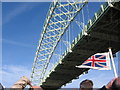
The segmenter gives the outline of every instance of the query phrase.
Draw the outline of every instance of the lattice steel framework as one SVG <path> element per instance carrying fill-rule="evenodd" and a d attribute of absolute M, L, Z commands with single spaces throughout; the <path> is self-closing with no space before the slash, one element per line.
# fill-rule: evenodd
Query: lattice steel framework
<path fill-rule="evenodd" d="M 87 1 L 77 0 L 73 0 L 72 2 L 68 0 L 65 2 L 61 2 L 58 0 L 54 0 L 51 4 L 45 21 L 44 24 L 43 29 L 43 33 L 42 31 L 41 35 L 37 49 L 36 54 L 34 60 L 32 71 L 31 77 L 31 81 L 36 85 L 40 85 L 41 82 L 43 82 L 43 79 L 45 75 L 46 71 L 46 70 L 48 67 L 48 65 L 50 61 L 50 59 L 57 45 L 65 31 L 76 16 L 80 11 L 87 3 Z"/>

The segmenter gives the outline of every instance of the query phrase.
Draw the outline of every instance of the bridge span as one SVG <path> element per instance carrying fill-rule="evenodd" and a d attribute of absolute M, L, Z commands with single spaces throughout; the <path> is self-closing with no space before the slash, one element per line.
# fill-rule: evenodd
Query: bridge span
<path fill-rule="evenodd" d="M 42 80 L 41 85 L 44 88 L 53 88 L 57 89 L 74 79 L 77 79 L 81 74 L 90 69 L 80 69 L 75 67 L 75 66 L 80 65 L 88 58 L 92 55 L 96 53 L 105 52 L 107 52 L 109 47 L 111 47 L 114 54 L 120 50 L 120 40 L 119 36 L 120 32 L 120 2 L 113 2 L 109 5 L 108 3 L 104 3 L 96 13 L 95 13 L 93 18 L 91 19 L 89 19 L 88 23 L 85 25 L 83 29 L 72 42 L 69 48 L 67 48 L 60 58 L 54 65 L 47 75 L 46 74 Z M 113 8 L 112 6 L 113 4 Z"/>

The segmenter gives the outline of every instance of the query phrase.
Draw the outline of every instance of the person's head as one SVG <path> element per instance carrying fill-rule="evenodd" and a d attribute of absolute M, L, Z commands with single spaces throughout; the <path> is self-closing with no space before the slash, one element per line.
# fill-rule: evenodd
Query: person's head
<path fill-rule="evenodd" d="M 37 86 L 33 86 L 28 90 L 43 90 L 41 87 Z"/>
<path fill-rule="evenodd" d="M 0 90 L 4 90 L 4 89 L 1 83 L 0 84 Z"/>
<path fill-rule="evenodd" d="M 112 84 L 111 89 L 114 90 L 120 90 L 120 77 L 119 77 L 115 79 Z"/>
<path fill-rule="evenodd" d="M 93 82 L 91 80 L 87 80 L 87 79 L 83 81 L 80 83 L 80 90 L 92 90 L 93 88 Z"/>

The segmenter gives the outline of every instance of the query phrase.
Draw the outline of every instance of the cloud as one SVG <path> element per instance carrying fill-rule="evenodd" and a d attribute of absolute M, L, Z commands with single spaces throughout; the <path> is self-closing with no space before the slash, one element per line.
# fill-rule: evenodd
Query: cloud
<path fill-rule="evenodd" d="M 17 65 L 3 65 L 2 70 L 1 72 L 0 70 L 0 75 L 2 75 L 2 84 L 7 88 L 11 87 L 11 85 L 13 85 L 16 81 L 20 79 L 20 77 L 24 76 L 28 76 L 26 77 L 30 78 L 31 68 L 30 70 L 27 66 Z"/>
<path fill-rule="evenodd" d="M 5 24 L 9 22 L 18 15 L 22 14 L 23 13 L 32 9 L 38 5 L 39 4 L 31 4 L 33 3 L 29 4 L 26 3 L 22 4 L 18 6 L 12 10 L 11 11 L 11 12 L 6 15 L 3 20 L 3 24 Z"/>
<path fill-rule="evenodd" d="M 0 42 L 10 44 L 19 46 L 31 48 L 35 46 L 32 45 L 23 43 L 10 40 L 4 39 L 0 39 Z"/>

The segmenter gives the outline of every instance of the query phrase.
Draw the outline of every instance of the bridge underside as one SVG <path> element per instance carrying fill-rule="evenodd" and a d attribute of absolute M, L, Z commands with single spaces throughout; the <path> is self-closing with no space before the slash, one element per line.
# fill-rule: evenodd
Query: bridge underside
<path fill-rule="evenodd" d="M 75 67 L 76 65 L 80 65 L 81 64 L 88 58 L 92 55 L 99 52 L 106 52 L 108 51 L 108 47 L 112 47 L 113 54 L 120 50 L 120 42 L 119 38 L 120 30 L 120 11 L 118 9 L 109 7 L 101 17 L 93 24 L 89 30 L 87 30 L 88 35 L 83 35 L 82 37 L 72 49 L 72 52 L 67 53 L 67 55 L 63 58 L 62 63 L 59 63 L 56 67 L 54 71 L 52 71 L 49 77 L 47 77 L 46 81 L 42 83 L 42 87 L 45 88 L 55 88 L 55 89 L 59 88 L 63 85 L 64 85 L 74 79 L 75 79 L 85 71 L 90 70 L 88 69 L 80 69 Z M 120 2 L 114 4 L 115 7 L 120 8 Z"/>

